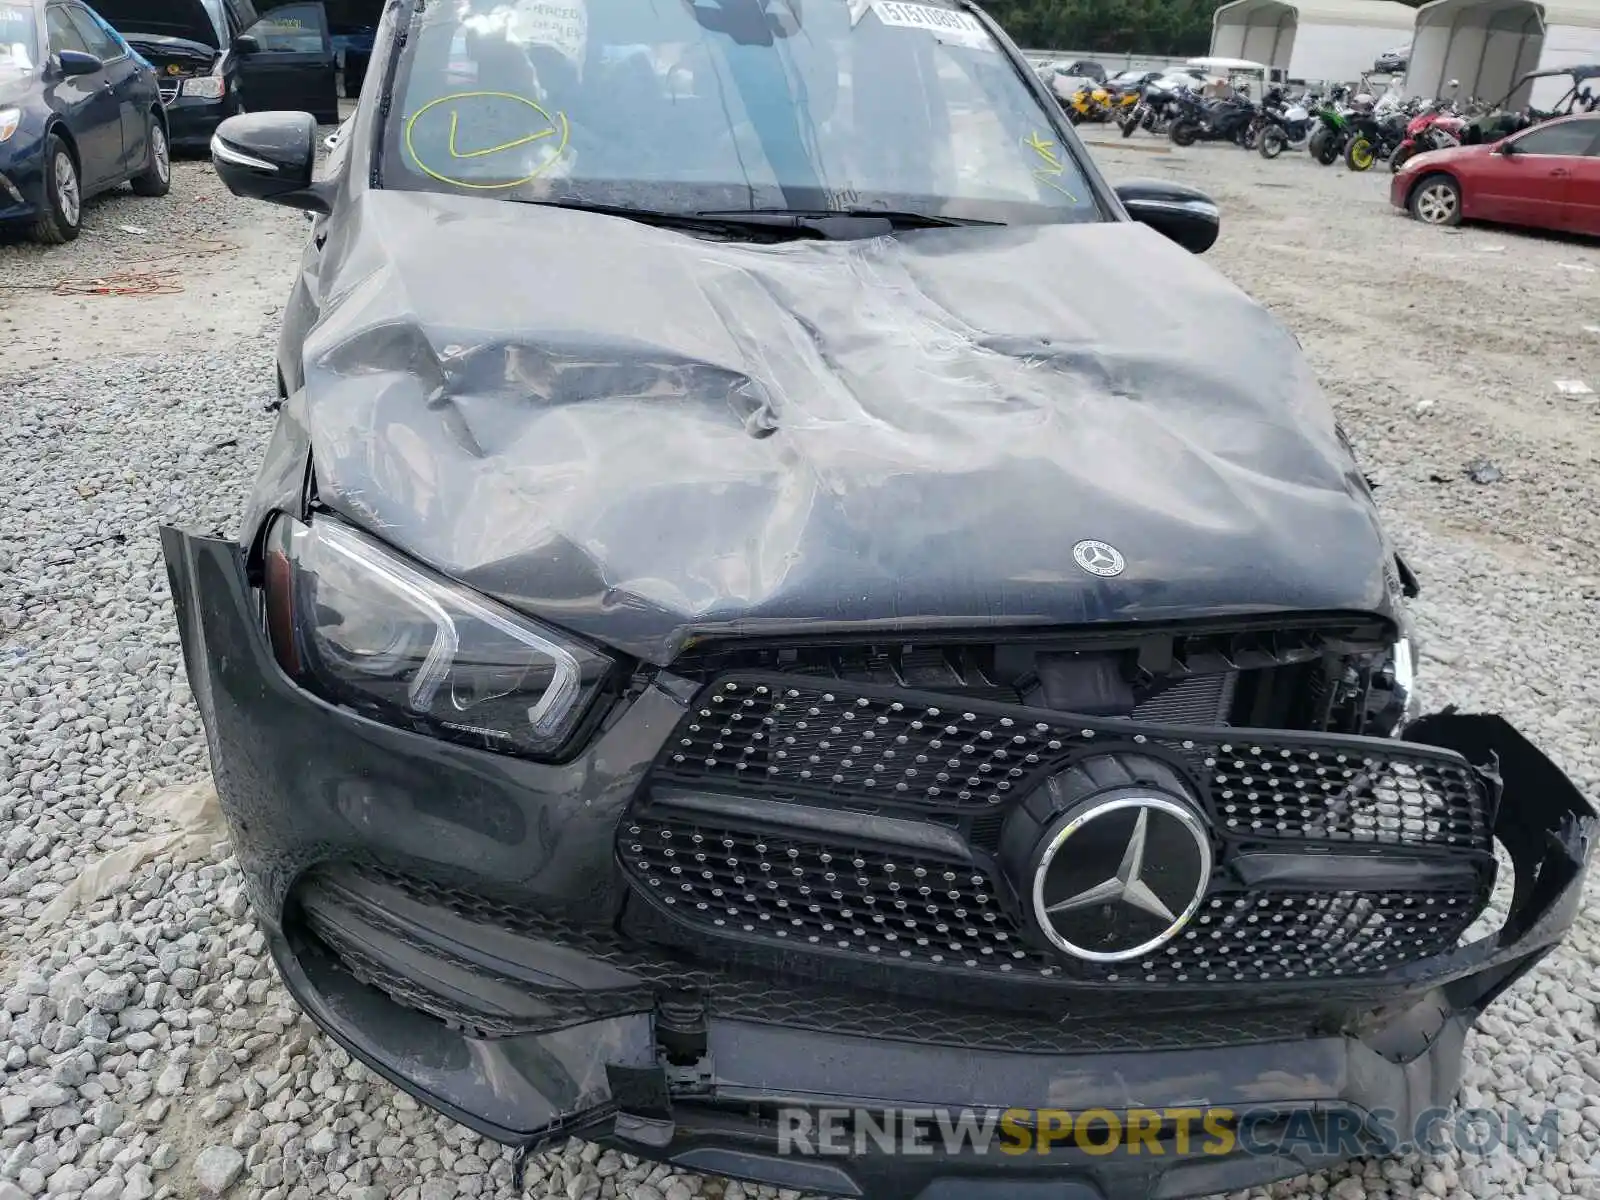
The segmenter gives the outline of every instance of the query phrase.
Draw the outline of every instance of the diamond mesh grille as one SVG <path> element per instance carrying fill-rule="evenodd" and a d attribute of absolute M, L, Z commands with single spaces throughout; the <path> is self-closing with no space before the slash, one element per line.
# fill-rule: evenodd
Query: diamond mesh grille
<path fill-rule="evenodd" d="M 822 947 L 904 959 L 1007 970 L 1025 964 L 1052 974 L 1051 965 L 1027 947 L 1014 920 L 1003 910 L 988 872 L 964 862 L 821 842 L 796 837 L 641 818 L 625 824 L 619 844 L 624 860 L 647 887 L 691 918 L 731 932 L 756 933 Z"/>
<path fill-rule="evenodd" d="M 995 809 L 1026 793 L 1075 754 L 1131 743 L 1165 748 L 1187 762 L 1219 828 L 1241 836 L 1481 849 L 1488 847 L 1491 818 L 1484 790 L 1468 765 L 1452 754 L 1404 743 L 1312 734 L 1248 734 L 1250 741 L 1233 740 L 1234 732 L 1085 719 L 1069 722 L 1060 713 L 855 684 L 821 687 L 783 676 L 739 676 L 713 682 L 672 738 L 656 776 L 716 787 L 818 796 L 841 802 L 966 814 Z"/>
<path fill-rule="evenodd" d="M 677 922 L 716 934 L 768 939 L 802 949 L 983 974 L 1193 986 L 1371 976 L 1449 949 L 1474 917 L 1482 899 L 1471 885 L 1432 893 L 1243 891 L 1224 885 L 1214 889 L 1187 931 L 1142 961 L 1114 964 L 1068 962 L 1031 946 L 986 867 L 906 853 L 838 844 L 791 834 L 727 828 L 653 814 L 636 816 L 619 830 L 618 855 L 642 892 L 671 911 Z"/>
<path fill-rule="evenodd" d="M 1451 949 L 1484 902 L 1485 875 L 1446 874 L 1413 891 L 1244 888 L 1226 866 L 1238 850 L 1311 844 L 1477 858 L 1490 846 L 1491 792 L 1459 756 L 1415 744 L 1316 734 L 1176 727 L 1082 718 L 966 697 L 952 698 L 842 681 L 819 683 L 778 675 L 739 674 L 711 682 L 667 746 L 653 779 L 709 791 L 923 819 L 959 831 L 976 853 L 972 861 L 931 851 L 851 843 L 851 835 L 789 829 L 749 817 L 692 813 L 646 802 L 619 828 L 618 857 L 637 888 L 677 925 L 708 935 L 829 955 L 984 976 L 1187 987 L 1370 978 Z M 1184 767 L 1219 839 L 1218 867 L 1200 912 L 1180 935 L 1142 960 L 1107 965 L 1068 960 L 1035 945 L 986 852 L 1012 806 L 1077 757 L 1120 750 L 1159 754 Z"/>
<path fill-rule="evenodd" d="M 1468 847 L 1488 845 L 1490 824 L 1481 789 L 1465 764 L 1399 757 L 1405 750 L 1383 757 L 1361 751 L 1224 743 L 1204 758 L 1218 823 L 1226 830 L 1251 837 L 1323 839 L 1333 841 Z"/>

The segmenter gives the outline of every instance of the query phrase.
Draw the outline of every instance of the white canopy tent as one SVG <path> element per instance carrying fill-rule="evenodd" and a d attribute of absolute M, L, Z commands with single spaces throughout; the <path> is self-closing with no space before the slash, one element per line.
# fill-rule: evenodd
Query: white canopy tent
<path fill-rule="evenodd" d="M 1495 102 L 1506 96 L 1518 79 L 1529 71 L 1600 62 L 1600 0 L 1552 0 L 1543 4 L 1530 0 L 1433 0 L 1419 8 L 1405 90 L 1412 95 L 1441 96 L 1452 79 L 1460 84 L 1460 94 Z M 1510 108 L 1533 104 L 1546 108 L 1558 101 L 1569 86 L 1568 80 L 1540 80 L 1507 101 Z"/>
<path fill-rule="evenodd" d="M 1375 59 L 1385 51 L 1406 42 L 1414 28 L 1416 10 L 1392 0 L 1234 0 L 1219 7 L 1214 16 L 1211 54 L 1257 60 L 1293 79 L 1353 81 L 1372 68 Z"/>

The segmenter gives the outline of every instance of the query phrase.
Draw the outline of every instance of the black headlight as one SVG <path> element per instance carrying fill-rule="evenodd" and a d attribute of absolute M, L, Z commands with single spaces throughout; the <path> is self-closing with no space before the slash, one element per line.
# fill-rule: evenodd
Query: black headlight
<path fill-rule="evenodd" d="M 332 518 L 320 515 L 309 524 L 279 516 L 266 541 L 265 586 L 269 632 L 277 661 L 298 684 L 328 700 L 384 722 L 495 751 L 548 759 L 556 756 L 585 715 L 613 665 L 610 659 L 562 634 L 418 566 L 373 539 Z"/>

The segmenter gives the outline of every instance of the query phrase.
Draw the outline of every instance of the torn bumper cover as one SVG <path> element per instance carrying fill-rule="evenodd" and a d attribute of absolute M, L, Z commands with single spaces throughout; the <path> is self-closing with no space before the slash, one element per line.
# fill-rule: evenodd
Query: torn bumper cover
<path fill-rule="evenodd" d="M 219 792 L 259 918 L 286 983 L 309 1015 L 350 1052 L 406 1091 L 495 1139 L 522 1147 L 573 1134 L 685 1167 L 826 1194 L 942 1200 L 944 1196 L 1175 1197 L 1241 1189 L 1393 1144 L 1384 1140 L 1456 1095 L 1465 1033 L 1484 1008 L 1558 942 L 1577 912 L 1596 815 L 1562 773 L 1499 717 L 1443 714 L 1418 720 L 1399 743 L 1454 750 L 1475 766 L 1486 818 L 1515 866 L 1508 916 L 1494 935 L 1357 979 L 1299 979 L 1235 988 L 1083 987 L 1049 1006 L 976 1007 L 847 986 L 824 971 L 806 976 L 735 954 L 713 966 L 662 950 L 617 858 L 617 835 L 699 688 L 663 672 L 641 687 L 578 758 L 546 766 L 437 741 L 335 709 L 295 687 L 275 665 L 238 546 L 166 530 L 164 542 L 189 675 L 207 729 Z M 1103 1154 L 1068 1139 L 1048 1153 L 886 1152 L 871 1141 L 849 1157 L 795 1152 L 793 1111 L 834 1107 L 959 1112 L 1226 1109 L 1255 1132 L 1220 1154 L 1163 1126 L 1143 1153 Z M 1306 1118 L 1344 1130 L 1334 1145 L 1273 1142 L 1269 1130 Z"/>

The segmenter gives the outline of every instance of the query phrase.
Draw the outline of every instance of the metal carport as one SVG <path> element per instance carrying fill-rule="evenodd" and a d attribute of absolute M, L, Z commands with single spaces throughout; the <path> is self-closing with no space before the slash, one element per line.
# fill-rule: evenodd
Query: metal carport
<path fill-rule="evenodd" d="M 1331 81 L 1353 81 L 1369 70 L 1380 53 L 1407 42 L 1414 29 L 1416 10 L 1391 0 L 1234 0 L 1215 10 L 1211 55 L 1251 59 L 1286 73 L 1289 78 Z"/>
<path fill-rule="evenodd" d="M 1411 95 L 1440 96 L 1451 79 L 1460 83 L 1460 95 L 1498 102 L 1521 76 L 1530 71 L 1600 61 L 1600 0 L 1555 0 L 1546 4 L 1525 0 L 1433 0 L 1419 8 L 1406 88 Z M 1568 84 L 1558 81 L 1541 81 L 1508 101 L 1511 108 L 1533 103 L 1546 107 L 1558 100 Z"/>

